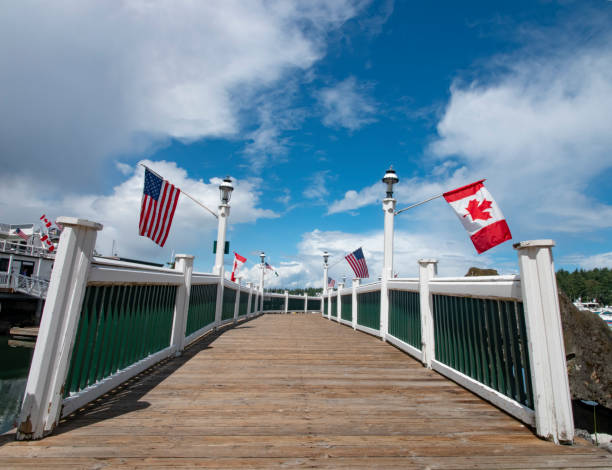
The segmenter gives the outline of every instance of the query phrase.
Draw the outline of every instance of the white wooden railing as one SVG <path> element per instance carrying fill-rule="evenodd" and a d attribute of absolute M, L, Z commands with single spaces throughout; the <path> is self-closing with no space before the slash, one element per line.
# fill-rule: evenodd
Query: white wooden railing
<path fill-rule="evenodd" d="M 560 444 L 573 441 L 573 421 L 554 269 L 551 248 L 554 244 L 548 240 L 517 243 L 521 275 L 476 277 L 437 277 L 437 260 L 419 260 L 419 278 L 388 279 L 385 290 L 380 282 L 360 286 L 357 278 L 350 289 L 340 284 L 338 290 L 327 292 L 323 314 L 326 318 L 379 337 L 411 355 L 428 367 L 451 379 L 536 429 L 537 435 Z M 386 303 L 381 300 L 384 295 L 388 295 Z"/>
<path fill-rule="evenodd" d="M 65 227 L 61 236 L 18 423 L 17 439 L 39 439 L 52 432 L 61 417 L 66 416 L 162 360 L 181 353 L 185 347 L 210 331 L 261 314 L 261 309 L 256 304 L 256 291 L 252 285 L 240 286 L 217 275 L 193 272 L 193 256 L 177 255 L 174 270 L 132 263 L 99 259 L 92 256 L 97 231 L 103 228 L 98 224 L 81 219 L 59 218 L 59 222 Z"/>

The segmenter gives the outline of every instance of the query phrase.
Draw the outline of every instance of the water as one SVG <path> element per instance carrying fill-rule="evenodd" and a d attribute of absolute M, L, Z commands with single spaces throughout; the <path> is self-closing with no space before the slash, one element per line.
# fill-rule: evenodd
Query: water
<path fill-rule="evenodd" d="M 21 347 L 15 348 L 8 346 L 8 336 L 0 336 L 0 434 L 5 432 L 13 428 L 21 405 L 33 352 L 33 349 Z"/>

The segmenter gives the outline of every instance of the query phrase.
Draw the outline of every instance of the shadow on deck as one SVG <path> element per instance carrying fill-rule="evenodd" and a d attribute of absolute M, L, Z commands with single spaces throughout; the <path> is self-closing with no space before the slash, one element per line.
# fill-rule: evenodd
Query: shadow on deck
<path fill-rule="evenodd" d="M 221 333 L 206 337 L 189 348 L 182 357 L 163 362 L 63 422 L 50 437 L 34 442 L 15 442 L 13 434 L 1 437 L 0 468 L 132 467 L 153 468 L 168 467 L 241 468 L 301 467 L 356 468 L 612 468 L 612 455 L 578 439 L 575 446 L 558 446 L 538 439 L 527 427 L 449 380 L 426 368 L 409 356 L 375 338 L 314 315 L 267 315 Z"/>

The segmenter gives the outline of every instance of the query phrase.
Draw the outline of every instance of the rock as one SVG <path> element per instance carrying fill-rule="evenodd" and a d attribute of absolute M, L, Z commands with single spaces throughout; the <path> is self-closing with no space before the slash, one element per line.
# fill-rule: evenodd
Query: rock
<path fill-rule="evenodd" d="M 476 276 L 494 276 L 498 275 L 498 271 L 494 269 L 486 269 L 474 267 L 470 267 L 468 271 L 465 276 L 467 277 Z"/>
<path fill-rule="evenodd" d="M 612 331 L 605 322 L 595 314 L 587 311 L 581 311 L 576 308 L 565 294 L 561 292 L 559 298 L 570 389 L 572 399 L 595 401 L 612 410 Z"/>

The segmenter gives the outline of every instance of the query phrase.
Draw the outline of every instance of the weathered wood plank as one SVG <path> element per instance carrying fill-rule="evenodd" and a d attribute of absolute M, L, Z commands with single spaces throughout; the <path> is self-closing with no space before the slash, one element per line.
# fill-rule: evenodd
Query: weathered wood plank
<path fill-rule="evenodd" d="M 11 435 L 0 436 L 0 468 L 8 468 L 216 468 L 277 468 L 282 467 L 357 468 L 612 468 L 612 456 L 580 440 L 573 446 L 558 446 L 538 439 L 526 426 L 433 371 L 424 368 L 411 357 L 373 337 L 313 315 L 268 315 L 246 323 L 217 336 L 208 337 L 189 348 L 182 357 L 167 361 L 63 421 L 53 435 L 37 442 L 14 442 Z"/>

